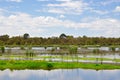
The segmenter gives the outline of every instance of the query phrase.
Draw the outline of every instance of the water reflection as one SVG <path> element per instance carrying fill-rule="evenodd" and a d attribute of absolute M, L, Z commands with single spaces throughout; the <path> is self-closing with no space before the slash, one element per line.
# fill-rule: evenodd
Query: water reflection
<path fill-rule="evenodd" d="M 15 70 L 11 71 L 8 69 L 7 69 L 3 71 L 0 71 L 0 80 L 119 80 L 120 78 L 120 70 L 100 70 L 98 71 L 94 70 L 78 69 L 58 69 L 49 71 L 45 70 Z"/>

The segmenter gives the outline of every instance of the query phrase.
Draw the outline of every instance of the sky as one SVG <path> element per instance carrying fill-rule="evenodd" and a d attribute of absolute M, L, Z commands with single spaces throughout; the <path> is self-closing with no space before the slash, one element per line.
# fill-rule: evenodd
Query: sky
<path fill-rule="evenodd" d="M 85 35 L 89 37 L 120 37 L 120 0 L 0 0 L 0 35 L 9 34 L 7 35 L 13 36 L 17 36 L 22 35 L 25 33 L 31 34 L 29 35 L 32 37 L 47 37 L 58 36 L 62 33 L 64 33 L 67 35 L 72 35 L 76 37 Z"/>

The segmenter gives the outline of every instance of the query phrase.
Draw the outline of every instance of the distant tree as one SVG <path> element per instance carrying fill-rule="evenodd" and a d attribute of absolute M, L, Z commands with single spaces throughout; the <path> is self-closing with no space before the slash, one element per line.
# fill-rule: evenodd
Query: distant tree
<path fill-rule="evenodd" d="M 1 35 L 0 38 L 1 41 L 5 41 L 9 40 L 9 35 Z"/>
<path fill-rule="evenodd" d="M 25 33 L 23 36 L 24 39 L 28 39 L 30 37 L 28 33 Z"/>
<path fill-rule="evenodd" d="M 87 38 L 87 36 L 85 35 L 83 35 L 83 38 Z"/>
<path fill-rule="evenodd" d="M 98 37 L 88 37 L 84 35 L 84 36 L 79 37 L 75 37 L 71 35 L 72 36 L 66 35 L 63 33 L 58 37 L 52 37 L 46 38 L 38 37 L 28 38 L 30 37 L 28 33 L 25 33 L 22 37 L 20 36 L 14 36 L 9 38 L 9 36 L 7 35 L 0 35 L 0 45 L 22 45 L 27 44 L 32 45 L 30 44 L 35 45 L 52 45 L 50 44 L 54 45 L 52 44 L 59 45 L 94 45 L 109 46 L 116 45 L 120 45 L 120 38 L 114 38 Z"/>
<path fill-rule="evenodd" d="M 0 40 L 0 45 L 4 45 L 4 42 Z"/>
<path fill-rule="evenodd" d="M 66 39 L 67 37 L 63 32 L 59 37 L 59 38 Z"/>

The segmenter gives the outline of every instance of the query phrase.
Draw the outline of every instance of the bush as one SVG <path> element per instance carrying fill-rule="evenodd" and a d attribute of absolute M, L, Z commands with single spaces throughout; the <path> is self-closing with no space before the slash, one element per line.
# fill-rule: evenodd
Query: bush
<path fill-rule="evenodd" d="M 5 53 L 5 47 L 3 45 L 1 48 L 1 52 L 4 53 Z"/>
<path fill-rule="evenodd" d="M 100 50 L 98 49 L 93 49 L 93 53 L 98 54 L 96 53 L 100 53 Z"/>
<path fill-rule="evenodd" d="M 49 63 L 47 63 L 46 66 L 48 70 L 51 70 L 53 67 L 53 65 Z"/>
<path fill-rule="evenodd" d="M 12 53 L 10 52 L 12 51 L 10 47 L 7 51 L 7 53 Z"/>
<path fill-rule="evenodd" d="M 31 50 L 26 50 L 26 54 L 25 52 L 26 56 L 28 56 L 33 57 L 34 56 L 34 52 Z"/>
<path fill-rule="evenodd" d="M 114 52 L 116 49 L 116 47 L 112 46 L 108 48 L 110 49 L 109 50 Z"/>
<path fill-rule="evenodd" d="M 20 47 L 21 50 L 25 50 L 25 47 L 23 46 Z"/>
<path fill-rule="evenodd" d="M 30 46 L 32 45 L 28 46 L 28 50 L 32 50 L 32 46 Z"/>
<path fill-rule="evenodd" d="M 77 54 L 77 48 L 78 50 L 77 46 L 70 46 L 69 49 L 69 53 L 72 54 Z"/>
<path fill-rule="evenodd" d="M 54 52 L 56 49 L 56 47 L 52 47 L 51 52 Z"/>

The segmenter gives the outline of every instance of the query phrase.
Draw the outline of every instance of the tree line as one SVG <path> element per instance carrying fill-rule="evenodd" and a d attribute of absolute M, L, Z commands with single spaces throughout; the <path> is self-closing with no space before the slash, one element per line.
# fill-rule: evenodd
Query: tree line
<path fill-rule="evenodd" d="M 22 35 L 24 36 L 17 36 L 9 37 L 9 35 L 5 34 L 7 35 L 0 35 L 0 45 L 96 45 L 105 46 L 116 45 L 120 45 L 120 36 L 119 38 L 109 37 L 110 38 L 104 37 L 92 37 L 82 36 L 76 37 L 69 35 L 67 35 L 63 33 L 59 36 L 57 37 L 50 37 L 46 38 L 40 37 L 29 37 L 31 36 L 27 33 L 26 33 L 24 34 Z"/>

